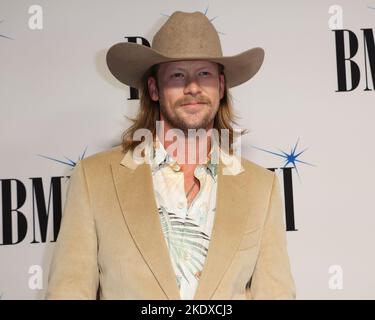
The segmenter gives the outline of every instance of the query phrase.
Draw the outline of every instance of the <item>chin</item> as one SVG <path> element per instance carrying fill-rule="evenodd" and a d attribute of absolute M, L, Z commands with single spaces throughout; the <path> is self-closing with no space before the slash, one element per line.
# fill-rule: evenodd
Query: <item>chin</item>
<path fill-rule="evenodd" d="M 200 127 L 208 123 L 209 123 L 209 119 L 206 114 L 198 117 L 196 116 L 185 116 L 180 119 L 180 121 L 186 125 L 186 127 L 192 128 L 199 127 Z"/>
<path fill-rule="evenodd" d="M 185 128 L 190 129 L 196 129 L 194 130 L 202 129 L 206 129 L 207 126 L 206 123 L 185 123 Z"/>

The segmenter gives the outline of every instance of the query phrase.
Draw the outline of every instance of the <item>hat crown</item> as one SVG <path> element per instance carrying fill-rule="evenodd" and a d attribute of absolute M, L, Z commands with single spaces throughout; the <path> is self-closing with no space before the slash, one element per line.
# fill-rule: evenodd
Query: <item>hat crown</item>
<path fill-rule="evenodd" d="M 206 16 L 202 12 L 185 13 L 187 12 L 175 11 L 159 30 L 155 35 L 152 42 L 152 48 L 162 54 L 173 58 L 196 57 L 222 57 L 223 55 L 219 37 L 215 28 Z"/>

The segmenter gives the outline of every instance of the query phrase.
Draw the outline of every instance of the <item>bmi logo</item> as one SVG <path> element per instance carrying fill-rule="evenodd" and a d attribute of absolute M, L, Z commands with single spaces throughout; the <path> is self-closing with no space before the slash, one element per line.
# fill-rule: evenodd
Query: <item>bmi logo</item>
<path fill-rule="evenodd" d="M 335 40 L 337 75 L 337 82 L 338 88 L 335 92 L 347 92 L 355 90 L 359 86 L 361 78 L 365 80 L 364 91 L 371 91 L 375 90 L 375 49 L 374 32 L 372 28 L 362 28 L 357 32 L 344 28 L 343 17 L 343 7 L 336 5 L 329 8 L 329 13 L 333 14 L 329 20 L 329 26 L 335 34 Z M 367 9 L 375 9 L 372 6 Z M 362 48 L 362 52 L 358 51 Z"/>

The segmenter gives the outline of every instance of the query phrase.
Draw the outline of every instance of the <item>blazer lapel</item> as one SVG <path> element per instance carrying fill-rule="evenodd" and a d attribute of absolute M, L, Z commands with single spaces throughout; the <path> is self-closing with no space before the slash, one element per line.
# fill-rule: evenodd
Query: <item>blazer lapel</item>
<path fill-rule="evenodd" d="M 161 225 L 154 194 L 151 171 L 148 164 L 137 165 L 132 159 L 131 152 L 128 152 L 122 160 L 121 165 L 117 162 L 112 162 L 112 172 L 117 194 L 124 218 L 132 236 L 139 250 L 158 282 L 160 286 L 169 299 L 178 300 L 180 296 L 172 264 L 171 263 L 167 245 L 162 232 Z"/>
<path fill-rule="evenodd" d="M 205 300 L 211 298 L 228 268 L 232 262 L 234 256 L 241 241 L 243 233 L 246 227 L 248 217 L 251 212 L 252 204 L 254 200 L 250 191 L 251 187 L 248 181 L 252 181 L 251 172 L 245 171 L 241 165 L 241 170 L 230 174 L 223 174 L 223 170 L 227 167 L 220 159 L 218 169 L 216 209 L 213 228 L 211 238 L 205 263 L 199 283 L 194 298 L 196 300 Z"/>

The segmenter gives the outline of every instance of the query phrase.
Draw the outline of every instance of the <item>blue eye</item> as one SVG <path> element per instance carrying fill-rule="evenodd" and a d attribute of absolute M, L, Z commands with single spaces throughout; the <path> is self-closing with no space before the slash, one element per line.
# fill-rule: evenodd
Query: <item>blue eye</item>
<path fill-rule="evenodd" d="M 204 76 L 207 76 L 211 73 L 207 71 L 203 71 L 201 72 L 200 73 L 200 74 L 204 74 Z"/>

